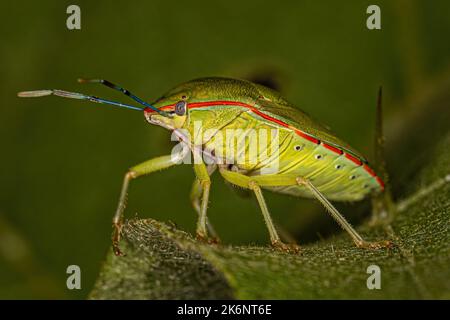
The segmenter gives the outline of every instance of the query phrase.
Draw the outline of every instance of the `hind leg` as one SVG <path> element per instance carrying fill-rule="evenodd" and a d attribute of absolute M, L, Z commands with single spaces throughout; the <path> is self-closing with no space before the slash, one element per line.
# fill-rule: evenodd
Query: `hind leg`
<path fill-rule="evenodd" d="M 357 247 L 364 248 L 373 249 L 377 249 L 389 247 L 393 246 L 392 242 L 388 241 L 373 242 L 369 242 L 365 241 L 353 227 L 347 221 L 344 217 L 326 198 L 309 180 L 299 177 L 298 176 L 297 181 L 298 185 L 303 186 L 309 189 L 316 199 L 320 201 L 322 204 L 341 227 L 350 235 Z"/>

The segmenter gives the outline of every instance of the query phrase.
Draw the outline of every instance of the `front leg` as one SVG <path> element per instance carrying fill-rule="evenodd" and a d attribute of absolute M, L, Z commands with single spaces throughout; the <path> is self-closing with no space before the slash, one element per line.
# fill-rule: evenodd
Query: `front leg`
<path fill-rule="evenodd" d="M 199 218 L 201 215 L 202 200 L 203 194 L 203 189 L 201 181 L 197 176 L 194 181 L 191 189 L 190 198 L 192 205 L 194 209 L 197 213 Z M 212 242 L 216 243 L 221 242 L 214 228 L 208 218 L 206 216 L 206 227 L 208 235 L 212 237 Z M 215 165 L 207 165 L 206 167 L 209 177 L 216 170 L 217 166 Z"/>
<path fill-rule="evenodd" d="M 168 168 L 177 164 L 181 160 L 182 160 L 185 154 L 183 151 L 178 154 L 170 155 L 154 158 L 132 167 L 125 175 L 118 205 L 116 212 L 113 218 L 113 226 L 114 230 L 112 238 L 113 248 L 115 255 L 123 255 L 119 248 L 120 234 L 122 226 L 123 214 L 126 207 L 126 203 L 129 184 L 131 180 L 154 172 L 160 170 Z"/>

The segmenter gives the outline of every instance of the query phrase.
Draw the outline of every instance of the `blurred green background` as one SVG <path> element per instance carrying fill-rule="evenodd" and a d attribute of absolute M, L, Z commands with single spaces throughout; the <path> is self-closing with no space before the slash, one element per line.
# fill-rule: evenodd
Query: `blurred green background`
<path fill-rule="evenodd" d="M 153 0 L 140 2 L 82 1 L 16 1 L 2 4 L 1 37 L 0 135 L 2 155 L 0 159 L 0 298 L 85 298 L 91 289 L 110 244 L 111 219 L 116 207 L 123 175 L 128 167 L 155 156 L 168 154 L 172 147 L 169 131 L 147 125 L 140 113 L 83 102 L 52 97 L 25 100 L 16 97 L 17 91 L 48 88 L 55 88 L 88 93 L 127 102 L 126 97 L 100 86 L 76 84 L 77 77 L 101 77 L 122 85 L 149 102 L 177 84 L 197 77 L 212 76 L 232 76 L 271 84 L 298 106 L 330 126 L 341 137 L 371 159 L 376 93 L 379 85 L 383 85 L 388 147 L 388 161 L 396 197 L 408 188 L 407 179 L 420 165 L 403 168 L 404 164 L 426 156 L 426 140 L 440 134 L 448 125 L 448 103 L 440 103 L 438 112 L 425 112 L 422 106 L 449 88 L 450 24 L 450 1 L 272 1 L 190 1 L 185 3 Z M 134 181 L 131 186 L 127 216 L 151 217 L 163 221 L 174 221 L 180 228 L 193 232 L 196 218 L 188 197 L 194 175 L 191 167 L 184 165 Z M 225 243 L 267 243 L 267 233 L 256 202 L 239 196 L 214 175 L 209 216 Z M 340 231 L 316 202 L 267 193 L 267 201 L 276 221 L 301 243 L 311 242 Z M 70 291 L 66 288 L 66 267 L 72 264 L 80 265 L 82 272 L 82 289 Z M 77 3 L 81 8 L 81 30 L 70 31 L 66 27 L 66 7 Z M 357 224 L 371 211 L 366 202 L 358 205 L 340 205 L 348 217 Z M 368 30 L 366 9 L 371 3 L 381 6 L 382 30 Z M 403 123 L 421 123 L 423 113 L 432 114 L 434 126 L 423 129 L 418 140 L 412 138 L 416 132 Z"/>

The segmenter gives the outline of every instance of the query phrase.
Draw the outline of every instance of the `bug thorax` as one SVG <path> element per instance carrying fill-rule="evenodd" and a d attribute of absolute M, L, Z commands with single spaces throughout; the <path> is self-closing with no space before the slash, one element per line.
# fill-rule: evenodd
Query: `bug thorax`
<path fill-rule="evenodd" d="M 218 101 L 227 100 L 240 101 L 242 98 L 249 99 L 252 103 L 255 89 L 249 83 L 238 80 L 218 77 L 216 78 L 206 78 L 196 79 L 179 85 L 170 90 L 152 104 L 157 110 L 149 108 L 144 109 L 146 119 L 149 123 L 161 126 L 170 130 L 181 128 L 188 125 L 189 121 L 189 110 L 191 105 L 197 105 L 211 101 Z"/>

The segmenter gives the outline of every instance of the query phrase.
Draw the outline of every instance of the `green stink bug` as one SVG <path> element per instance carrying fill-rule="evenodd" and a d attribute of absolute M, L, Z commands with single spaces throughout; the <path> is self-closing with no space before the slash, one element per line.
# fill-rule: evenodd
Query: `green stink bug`
<path fill-rule="evenodd" d="M 346 230 L 358 247 L 377 248 L 390 246 L 390 241 L 366 242 L 329 201 L 358 201 L 370 194 L 383 192 L 384 186 L 382 181 L 369 166 L 366 159 L 327 129 L 296 108 L 276 92 L 263 86 L 242 80 L 212 77 L 193 80 L 176 87 L 150 105 L 125 89 L 105 80 L 80 80 L 80 82 L 94 82 L 103 84 L 125 94 L 143 106 L 138 107 L 92 96 L 59 90 L 38 90 L 18 93 L 19 97 L 34 97 L 50 95 L 86 100 L 142 111 L 150 124 L 161 126 L 173 132 L 184 148 L 172 154 L 148 160 L 131 168 L 125 175 L 117 211 L 113 219 L 114 230 L 113 241 L 114 252 L 120 255 L 119 243 L 128 185 L 131 180 L 178 164 L 189 154 L 194 154 L 194 169 L 196 177 L 191 194 L 192 203 L 198 214 L 196 237 L 206 240 L 214 231 L 207 218 L 207 207 L 211 183 L 210 175 L 217 169 L 226 181 L 254 192 L 258 201 L 269 232 L 272 246 L 286 250 L 297 249 L 282 242 L 274 226 L 261 189 L 297 196 L 317 198 L 342 228 Z M 258 146 L 265 142 L 262 148 L 253 148 L 254 144 L 248 142 L 249 133 L 263 133 L 276 130 L 275 135 L 268 138 L 259 134 L 251 135 Z M 232 139 L 224 143 L 222 135 L 229 137 L 229 132 L 235 133 Z M 269 147 L 277 152 L 263 155 Z M 201 122 L 201 129 L 195 126 Z"/>

